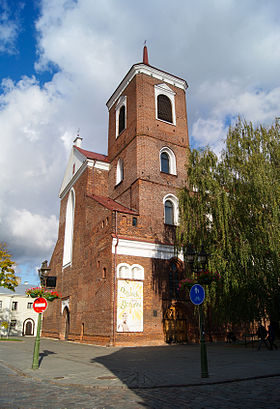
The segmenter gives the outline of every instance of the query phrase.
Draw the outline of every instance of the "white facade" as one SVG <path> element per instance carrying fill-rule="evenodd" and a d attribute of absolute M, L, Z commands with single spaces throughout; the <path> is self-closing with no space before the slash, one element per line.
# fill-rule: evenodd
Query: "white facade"
<path fill-rule="evenodd" d="M 29 285 L 20 285 L 15 288 L 15 293 L 0 286 L 0 336 L 20 336 L 27 335 L 36 336 L 38 314 L 33 309 L 33 299 L 25 295 L 25 290 L 33 286 Z M 8 323 L 8 329 L 4 328 L 2 325 L 3 321 Z"/>

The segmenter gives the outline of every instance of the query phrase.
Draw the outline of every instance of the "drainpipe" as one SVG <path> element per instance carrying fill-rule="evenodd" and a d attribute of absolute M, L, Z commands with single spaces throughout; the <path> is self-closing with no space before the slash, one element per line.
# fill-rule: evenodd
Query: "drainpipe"
<path fill-rule="evenodd" d="M 113 282 L 113 321 L 112 319 L 113 325 L 112 331 L 113 333 L 113 345 L 115 345 L 116 333 L 116 293 L 117 273 L 117 247 L 119 243 L 118 231 L 117 224 L 118 221 L 117 216 L 117 211 L 115 211 L 115 231 L 116 241 L 114 255 L 114 264 L 113 275 L 114 273 Z"/>

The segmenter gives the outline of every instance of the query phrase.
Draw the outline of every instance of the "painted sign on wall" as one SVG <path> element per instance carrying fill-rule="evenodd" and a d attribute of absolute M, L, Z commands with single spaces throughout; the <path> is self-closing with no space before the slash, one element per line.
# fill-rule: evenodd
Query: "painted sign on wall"
<path fill-rule="evenodd" d="M 138 281 L 126 280 L 118 280 L 118 286 L 117 309 L 117 332 L 143 332 L 143 282 Z"/>

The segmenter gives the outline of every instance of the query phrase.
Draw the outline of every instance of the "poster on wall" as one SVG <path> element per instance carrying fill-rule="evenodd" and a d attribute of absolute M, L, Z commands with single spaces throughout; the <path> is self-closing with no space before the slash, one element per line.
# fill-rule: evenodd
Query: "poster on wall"
<path fill-rule="evenodd" d="M 126 280 L 118 280 L 118 286 L 117 309 L 117 332 L 143 332 L 143 282 L 138 281 Z"/>

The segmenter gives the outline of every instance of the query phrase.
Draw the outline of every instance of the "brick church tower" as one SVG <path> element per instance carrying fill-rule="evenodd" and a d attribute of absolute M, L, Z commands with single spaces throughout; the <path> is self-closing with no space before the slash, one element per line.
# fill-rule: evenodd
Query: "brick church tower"
<path fill-rule="evenodd" d="M 175 336 L 170 331 L 172 312 L 179 304 L 177 286 L 183 267 L 182 262 L 174 254 L 175 227 L 178 222 L 178 189 L 184 185 L 186 174 L 185 167 L 188 138 L 186 103 L 186 81 L 149 65 L 146 45 L 143 54 L 143 62 L 133 65 L 107 102 L 109 114 L 108 139 L 108 156 L 85 150 L 81 147 L 82 139 L 78 136 L 74 142 L 60 192 L 61 203 L 58 238 L 49 266 L 41 269 L 41 281 L 48 287 L 54 287 L 63 297 L 50 304 L 44 316 L 43 336 L 109 345 L 135 345 L 154 344 L 172 340 Z M 184 316 L 182 322 L 182 341 L 186 332 Z M 184 315 L 184 306 L 180 306 L 180 314 Z"/>

